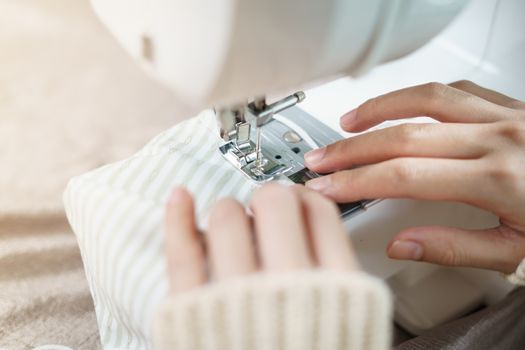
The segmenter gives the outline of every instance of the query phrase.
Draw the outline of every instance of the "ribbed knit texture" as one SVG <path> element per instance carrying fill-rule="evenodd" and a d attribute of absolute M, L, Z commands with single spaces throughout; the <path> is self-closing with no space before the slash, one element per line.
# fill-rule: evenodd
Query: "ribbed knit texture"
<path fill-rule="evenodd" d="M 525 257 L 517 268 L 515 272 L 511 274 L 506 276 L 507 280 L 511 283 L 520 286 L 525 286 Z"/>
<path fill-rule="evenodd" d="M 205 350 L 278 349 L 282 350 L 347 349 L 388 349 L 391 344 L 391 301 L 389 291 L 382 281 L 362 273 L 350 273 L 319 271 L 294 273 L 279 275 L 258 275 L 196 289 L 168 299 L 158 310 L 153 331 L 156 350 Z"/>

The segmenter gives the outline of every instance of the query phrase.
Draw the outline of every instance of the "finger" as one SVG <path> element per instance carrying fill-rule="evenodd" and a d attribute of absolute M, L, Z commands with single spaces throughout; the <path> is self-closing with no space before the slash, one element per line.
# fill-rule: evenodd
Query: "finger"
<path fill-rule="evenodd" d="M 391 160 L 350 170 L 341 171 L 308 181 L 306 186 L 323 194 L 337 202 L 349 202 L 362 199 L 383 198 L 410 198 L 430 200 L 448 200 L 459 201 L 473 204 L 480 201 L 480 193 L 487 195 L 486 191 L 480 191 L 481 186 L 474 181 L 482 170 L 482 166 L 475 160 L 434 159 L 424 158 L 397 158 Z"/>
<path fill-rule="evenodd" d="M 396 235 L 387 248 L 387 255 L 393 259 L 416 260 L 450 266 L 465 266 L 495 270 L 506 273 L 513 273 L 525 254 L 525 238 L 516 231 L 505 226 L 486 230 L 469 230 L 439 226 L 410 228 Z"/>
<path fill-rule="evenodd" d="M 344 115 L 341 119 L 341 125 L 344 130 L 354 132 L 362 131 L 387 120 L 392 120 L 422 116 L 428 116 L 443 122 L 476 123 L 483 123 L 509 119 L 515 119 L 519 117 L 517 111 L 499 106 L 483 99 L 460 90 L 438 83 L 430 83 L 395 91 L 369 100 L 354 110 Z"/>
<path fill-rule="evenodd" d="M 466 80 L 462 80 L 449 84 L 450 86 L 463 91 L 479 97 L 486 100 L 499 105 L 502 106 L 513 109 L 521 109 L 525 108 L 525 104 L 521 101 L 517 100 L 495 91 L 480 86 L 470 81 Z"/>
<path fill-rule="evenodd" d="M 168 276 L 172 293 L 180 293 L 203 284 L 207 281 L 205 270 L 205 259 L 200 237 L 196 227 L 193 201 L 191 196 L 185 189 L 175 187 L 166 206 L 165 225 L 166 243 L 168 266 Z"/>
<path fill-rule="evenodd" d="M 216 204 L 210 212 L 208 230 L 208 247 L 209 251 L 212 275 L 215 280 L 221 281 L 251 273 L 256 270 L 256 262 L 252 239 L 252 231 L 249 220 L 242 205 L 233 199 L 223 199 Z"/>
<path fill-rule="evenodd" d="M 262 266 L 266 271 L 282 272 L 297 269 L 309 268 L 311 261 L 307 239 L 305 235 L 306 230 L 303 220 L 299 197 L 291 188 L 275 184 L 268 184 L 255 191 L 252 199 L 251 207 L 254 214 L 259 254 Z"/>
<path fill-rule="evenodd" d="M 305 220 L 311 243 L 313 253 L 316 261 L 319 266 L 326 269 L 347 270 L 358 270 L 358 265 L 348 235 L 339 216 L 339 212 L 335 204 L 323 196 L 302 186 L 294 186 L 294 189 L 300 196 L 305 216 Z"/>
<path fill-rule="evenodd" d="M 348 168 L 357 165 L 376 163 L 393 158 L 404 157 L 462 158 L 460 159 L 478 158 L 488 153 L 490 149 L 484 140 L 480 140 L 484 135 L 487 128 L 486 124 L 446 124 L 431 123 L 427 124 L 405 124 L 374 131 L 346 139 L 310 152 L 305 155 L 305 161 L 308 167 L 316 172 L 325 173 Z"/>

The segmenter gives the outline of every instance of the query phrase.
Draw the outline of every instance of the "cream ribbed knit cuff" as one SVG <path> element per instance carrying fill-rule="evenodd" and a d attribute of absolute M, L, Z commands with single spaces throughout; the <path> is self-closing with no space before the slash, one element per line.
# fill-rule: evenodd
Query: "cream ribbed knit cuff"
<path fill-rule="evenodd" d="M 506 276 L 507 280 L 511 283 L 520 286 L 525 286 L 525 257 L 517 268 L 515 272 L 511 274 Z"/>
<path fill-rule="evenodd" d="M 313 349 L 386 349 L 390 347 L 391 331 L 391 299 L 388 289 L 382 281 L 362 273 L 316 271 L 274 275 L 258 275 L 196 289 L 169 299 L 158 309 L 154 329 L 155 350 L 256 349 L 308 350 Z"/>

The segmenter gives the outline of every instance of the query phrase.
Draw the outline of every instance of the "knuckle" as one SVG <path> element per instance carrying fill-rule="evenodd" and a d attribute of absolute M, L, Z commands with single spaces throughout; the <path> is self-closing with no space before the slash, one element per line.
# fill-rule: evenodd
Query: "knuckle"
<path fill-rule="evenodd" d="M 512 142 L 514 144 L 521 145 L 525 145 L 525 122 L 518 121 L 512 120 L 514 121 L 504 121 L 496 123 L 498 128 L 498 133 L 504 140 Z"/>
<path fill-rule="evenodd" d="M 449 248 L 443 250 L 439 259 L 440 263 L 447 266 L 457 266 L 462 265 L 462 264 L 464 260 L 461 253 L 451 247 L 447 247 Z"/>
<path fill-rule="evenodd" d="M 431 82 L 423 85 L 423 90 L 427 97 L 432 100 L 435 99 L 443 97 L 443 96 L 446 92 L 448 90 L 448 86 L 444 84 L 437 82 Z"/>
<path fill-rule="evenodd" d="M 404 160 L 402 161 L 397 161 L 393 163 L 392 169 L 392 173 L 394 177 L 394 181 L 398 182 L 399 183 L 407 183 L 411 182 L 414 178 L 415 176 L 414 172 L 415 173 L 414 169 L 408 161 Z"/>
<path fill-rule="evenodd" d="M 488 176 L 491 182 L 499 189 L 507 193 L 515 193 L 523 191 L 522 189 L 525 175 L 521 174 L 513 158 L 504 154 L 499 154 L 488 161 L 490 165 L 489 164 Z"/>
<path fill-rule="evenodd" d="M 424 129 L 423 125 L 417 124 L 403 124 L 395 127 L 398 130 L 394 130 L 395 138 L 395 144 L 403 149 L 410 148 L 419 138 Z"/>
<path fill-rule="evenodd" d="M 434 250 L 431 254 L 436 256 L 431 258 L 434 262 L 447 266 L 461 266 L 468 263 L 469 259 L 468 254 L 466 254 L 468 247 L 464 247 L 463 245 L 457 244 L 455 240 L 446 239 L 438 237 L 438 241 L 439 250 Z"/>
<path fill-rule="evenodd" d="M 398 129 L 398 133 L 397 137 L 399 138 L 399 141 L 404 142 L 409 141 L 412 139 L 413 135 L 413 130 L 410 124 L 402 124 L 397 127 Z"/>
<path fill-rule="evenodd" d="M 444 84 L 436 82 L 432 82 L 423 85 L 422 88 L 423 97 L 425 98 L 429 109 L 429 111 L 434 111 L 442 106 L 444 100 L 450 88 L 450 87 Z"/>
<path fill-rule="evenodd" d="M 357 114 L 362 116 L 363 115 L 372 115 L 377 114 L 380 109 L 381 101 L 381 96 L 380 96 L 369 99 L 360 106 L 359 107 L 357 111 Z"/>

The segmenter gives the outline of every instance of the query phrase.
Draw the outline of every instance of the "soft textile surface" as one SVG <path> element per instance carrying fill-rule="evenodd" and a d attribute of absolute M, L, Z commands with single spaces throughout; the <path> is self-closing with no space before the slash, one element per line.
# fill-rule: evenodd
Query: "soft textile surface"
<path fill-rule="evenodd" d="M 173 186 L 181 184 L 194 194 L 197 208 L 197 217 L 201 224 L 205 222 L 208 209 L 219 198 L 231 196 L 246 204 L 256 185 L 225 161 L 218 151 L 220 140 L 217 133 L 214 112 L 206 111 L 198 116 L 173 127 L 155 138 L 136 154 L 126 159 L 72 179 L 64 195 L 65 206 L 72 227 L 77 236 L 88 279 L 93 295 L 104 349 L 142 349 L 151 348 L 151 330 L 154 312 L 157 306 L 167 294 L 167 285 L 162 228 L 164 204 Z"/>
<path fill-rule="evenodd" d="M 439 350 L 443 349 L 456 350 L 518 350 L 525 349 L 525 288 L 523 287 L 514 291 L 501 302 L 469 316 L 434 329 L 428 333 L 400 345 L 394 350 Z"/>
<path fill-rule="evenodd" d="M 271 349 L 290 350 L 390 350 L 390 337 L 392 305 L 390 291 L 382 280 L 360 272 L 319 270 L 275 274 L 257 274 L 210 285 L 190 293 L 184 293 L 167 300 L 160 308 L 155 321 L 154 335 L 156 350 L 229 350 L 236 349 L 265 350 Z"/>
<path fill-rule="evenodd" d="M 92 303 L 75 237 L 71 232 L 63 210 L 62 194 L 67 182 L 71 177 L 133 153 L 154 135 L 177 122 L 176 116 L 185 114 L 167 91 L 147 78 L 118 46 L 93 15 L 87 0 L 0 0 L 0 291 L 0 349 L 19 350 L 47 344 L 63 344 L 75 349 L 93 350 L 99 348 L 98 332 Z"/>
<path fill-rule="evenodd" d="M 76 242 L 62 216 L 53 217 L 47 216 L 28 220 L 7 222 L 4 218 L 0 232 L 0 349 L 32 349 L 35 345 L 52 344 L 64 344 L 81 349 L 96 349 L 98 345 L 98 336 L 93 311 L 92 300 L 87 287 Z"/>

